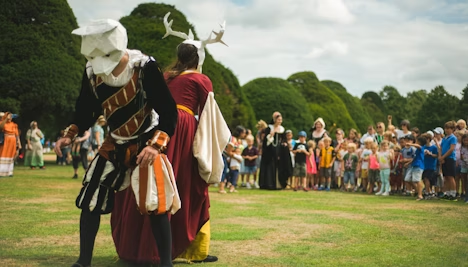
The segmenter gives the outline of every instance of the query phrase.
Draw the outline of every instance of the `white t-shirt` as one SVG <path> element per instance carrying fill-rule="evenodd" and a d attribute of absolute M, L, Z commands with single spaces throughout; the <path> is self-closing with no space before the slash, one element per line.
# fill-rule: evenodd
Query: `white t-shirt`
<path fill-rule="evenodd" d="M 372 150 L 368 149 L 363 149 L 362 153 L 361 154 L 361 159 L 367 158 L 367 161 L 362 161 L 361 169 L 368 169 L 369 167 L 369 156 L 372 154 Z"/>
<path fill-rule="evenodd" d="M 399 140 L 403 137 L 407 136 L 411 134 L 411 131 L 408 131 L 406 134 L 402 131 L 404 130 L 396 130 L 397 140 Z"/>

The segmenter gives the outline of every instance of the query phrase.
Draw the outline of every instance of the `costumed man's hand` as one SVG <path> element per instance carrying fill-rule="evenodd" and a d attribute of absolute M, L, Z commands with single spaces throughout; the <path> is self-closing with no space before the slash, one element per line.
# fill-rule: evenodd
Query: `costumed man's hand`
<path fill-rule="evenodd" d="M 62 157 L 62 155 L 61 148 L 67 146 L 71 144 L 71 139 L 67 137 L 61 137 L 56 143 L 54 150 L 56 154 L 60 157 Z"/>
<path fill-rule="evenodd" d="M 155 158 L 159 153 L 159 151 L 151 146 L 146 146 L 139 154 L 137 157 L 137 162 L 136 160 L 137 165 L 142 166 L 152 165 Z"/>

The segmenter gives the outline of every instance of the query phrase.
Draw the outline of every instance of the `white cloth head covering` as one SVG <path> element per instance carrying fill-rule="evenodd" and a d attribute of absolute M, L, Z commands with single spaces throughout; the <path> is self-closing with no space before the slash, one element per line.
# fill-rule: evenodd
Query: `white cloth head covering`
<path fill-rule="evenodd" d="M 72 34 L 78 35 L 82 37 L 81 52 L 88 60 L 92 64 L 93 72 L 97 75 L 109 75 L 119 63 L 121 59 L 125 54 L 128 42 L 126 29 L 117 21 L 110 19 L 102 19 L 98 20 L 95 20 L 86 26 L 73 30 Z"/>
<path fill-rule="evenodd" d="M 222 40 L 224 34 L 225 28 L 225 22 L 219 26 L 221 27 L 219 32 L 212 31 L 216 36 L 215 38 L 211 38 L 212 34 L 205 40 L 199 41 L 200 40 L 195 40 L 192 32 L 189 28 L 189 35 L 181 32 L 173 31 L 171 27 L 173 22 L 172 19 L 169 23 L 167 20 L 171 12 L 168 12 L 164 18 L 164 25 L 166 29 L 166 33 L 163 37 L 163 39 L 170 35 L 173 35 L 186 40 L 181 43 L 194 45 L 198 49 L 197 53 L 199 58 L 197 69 L 201 74 L 202 70 L 202 66 L 204 62 L 205 56 L 205 45 L 213 43 L 221 43 L 227 46 Z"/>
<path fill-rule="evenodd" d="M 320 116 L 319 118 L 315 120 L 314 125 L 315 128 L 315 124 L 318 122 L 322 124 L 324 130 L 326 126 L 324 121 Z"/>

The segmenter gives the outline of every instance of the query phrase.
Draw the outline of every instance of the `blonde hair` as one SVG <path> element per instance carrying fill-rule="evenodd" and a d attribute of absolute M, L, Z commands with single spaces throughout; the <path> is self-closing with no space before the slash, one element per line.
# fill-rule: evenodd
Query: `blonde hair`
<path fill-rule="evenodd" d="M 259 120 L 256 125 L 256 127 L 259 131 L 260 130 L 267 128 L 267 123 L 263 120 Z"/>
<path fill-rule="evenodd" d="M 307 146 L 310 148 L 315 149 L 316 148 L 316 144 L 314 140 L 310 140 L 307 142 Z"/>
<path fill-rule="evenodd" d="M 347 147 L 348 149 L 352 149 L 353 151 L 354 152 L 355 152 L 357 147 L 355 143 L 349 143 Z"/>
<path fill-rule="evenodd" d="M 374 141 L 375 140 L 371 137 L 367 137 L 364 141 L 364 143 L 373 143 Z"/>
<path fill-rule="evenodd" d="M 401 150 L 401 146 L 397 144 L 397 146 L 396 144 L 393 148 L 393 150 L 399 152 Z"/>
<path fill-rule="evenodd" d="M 102 115 L 100 115 L 97 120 L 96 122 L 98 123 L 102 122 L 106 123 L 106 120 L 104 116 Z"/>
<path fill-rule="evenodd" d="M 384 145 L 389 146 L 389 142 L 387 140 L 383 140 L 380 145 L 383 146 Z"/>
<path fill-rule="evenodd" d="M 327 136 L 328 137 L 325 137 L 322 139 L 324 142 L 327 141 L 331 143 L 332 141 L 332 139 L 331 138 Z"/>
<path fill-rule="evenodd" d="M 254 136 L 253 135 L 249 135 L 244 139 L 247 141 L 254 141 Z"/>

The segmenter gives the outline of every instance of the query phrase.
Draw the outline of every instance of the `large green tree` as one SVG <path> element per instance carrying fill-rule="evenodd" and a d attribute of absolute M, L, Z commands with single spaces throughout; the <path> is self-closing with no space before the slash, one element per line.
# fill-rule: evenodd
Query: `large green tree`
<path fill-rule="evenodd" d="M 273 112 L 278 111 L 282 113 L 283 119 L 283 125 L 287 128 L 293 130 L 295 134 L 300 130 L 308 131 L 313 123 L 313 118 L 311 114 L 308 110 L 307 103 L 301 94 L 291 85 L 285 80 L 278 78 L 259 78 L 249 82 L 242 87 L 245 93 L 250 100 L 258 119 L 264 119 L 268 124 L 271 120 Z"/>
<path fill-rule="evenodd" d="M 379 92 L 379 96 L 380 96 L 383 103 L 384 109 L 381 110 L 387 110 L 387 113 L 392 115 L 394 121 L 399 122 L 404 119 L 409 119 L 407 111 L 408 110 L 407 105 L 407 98 L 401 95 L 398 90 L 394 87 L 390 86 L 386 86 Z"/>
<path fill-rule="evenodd" d="M 424 104 L 427 98 L 428 94 L 426 90 L 417 90 L 408 93 L 406 99 L 406 111 L 407 109 L 406 117 L 410 122 L 411 124 L 416 126 L 419 125 L 419 121 L 417 120 L 417 116 L 419 112 Z"/>
<path fill-rule="evenodd" d="M 358 128 L 357 130 L 360 132 L 367 132 L 367 126 L 373 123 L 371 116 L 368 113 L 366 109 L 364 109 L 360 101 L 360 99 L 348 93 L 347 89 L 341 84 L 337 82 L 329 80 L 321 81 L 322 85 L 323 84 L 335 93 L 344 103 L 350 115 L 355 122 Z"/>
<path fill-rule="evenodd" d="M 0 97 L 0 111 L 8 110 L 20 114 L 20 128 L 25 129 L 31 120 L 37 120 L 40 127 L 50 136 L 67 124 L 74 108 L 74 101 L 78 95 L 85 61 L 80 52 L 80 41 L 79 37 L 71 35 L 71 31 L 78 27 L 74 14 L 66 1 L 60 0 L 4 0 L 1 5 L 0 14 Z"/>
<path fill-rule="evenodd" d="M 314 72 L 301 72 L 292 75 L 286 80 L 295 87 L 302 95 L 308 103 L 309 108 L 309 112 L 311 112 L 313 117 L 322 117 L 328 125 L 336 124 L 336 126 L 347 130 L 351 128 L 357 128 L 356 124 L 350 115 L 343 101 L 332 91 L 319 81 Z"/>
<path fill-rule="evenodd" d="M 458 106 L 460 100 L 455 96 L 450 94 L 445 90 L 443 86 L 437 86 L 429 93 L 425 102 L 422 106 L 417 115 L 416 119 L 418 124 L 414 126 L 417 126 L 420 130 L 425 131 L 433 129 L 436 127 L 441 126 L 446 122 L 450 120 L 457 120 L 457 111 L 456 107 Z"/>
<path fill-rule="evenodd" d="M 467 120 L 468 116 L 468 84 L 462 91 L 462 97 L 459 102 L 459 104 L 457 110 L 457 115 L 462 119 Z"/>
<path fill-rule="evenodd" d="M 171 12 L 169 20 L 173 20 L 172 30 L 188 33 L 190 28 L 198 40 L 196 32 L 193 27 L 187 20 L 185 16 L 173 6 L 164 4 L 147 3 L 138 5 L 129 16 L 123 17 L 120 21 L 127 29 L 129 40 L 129 47 L 140 50 L 148 54 L 153 55 L 162 67 L 166 68 L 176 61 L 176 48 L 183 40 L 177 37 L 172 36 L 162 39 L 166 32 L 163 22 L 163 18 L 167 12 Z M 207 75 L 212 81 L 216 99 L 227 122 L 230 127 L 234 127 L 239 124 L 248 127 L 253 127 L 255 124 L 255 114 L 250 103 L 243 92 L 236 76 L 228 69 L 221 64 L 215 61 L 207 50 L 202 72 Z M 216 27 L 219 25 L 212 25 Z"/>
<path fill-rule="evenodd" d="M 376 125 L 374 124 L 378 122 L 383 122 L 385 123 L 387 121 L 386 110 L 385 106 L 382 100 L 377 92 L 369 91 L 365 92 L 361 98 L 361 103 L 365 109 L 371 117 L 373 122 L 372 125 Z"/>

